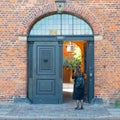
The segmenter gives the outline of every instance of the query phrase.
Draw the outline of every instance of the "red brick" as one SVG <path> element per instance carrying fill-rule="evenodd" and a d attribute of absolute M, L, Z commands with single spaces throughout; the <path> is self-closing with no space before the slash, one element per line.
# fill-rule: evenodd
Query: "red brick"
<path fill-rule="evenodd" d="M 34 23 L 40 18 L 44 16 L 52 13 L 56 13 L 56 8 L 54 0 L 26 0 L 22 1 L 18 0 L 9 0 L 5 1 L 0 1 L 0 58 L 0 99 L 1 101 L 5 100 L 9 100 L 13 98 L 13 97 L 17 95 L 26 97 L 27 85 L 26 87 L 27 81 L 27 41 L 21 41 L 18 39 L 19 35 L 28 35 L 29 31 Z M 80 0 L 67 0 L 65 7 L 64 12 L 72 14 L 84 19 L 90 24 L 94 31 L 94 34 L 104 35 L 102 40 L 95 40 L 95 96 L 99 96 L 103 98 L 113 99 L 120 98 L 120 41 L 120 0 L 84 0 L 86 1 Z"/>

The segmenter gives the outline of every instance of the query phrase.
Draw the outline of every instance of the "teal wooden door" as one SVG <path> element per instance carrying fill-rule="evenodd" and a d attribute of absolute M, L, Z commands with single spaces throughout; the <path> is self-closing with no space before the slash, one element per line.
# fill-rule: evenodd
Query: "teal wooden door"
<path fill-rule="evenodd" d="M 87 88 L 85 92 L 86 92 L 87 101 L 90 102 L 91 102 L 94 97 L 94 41 L 89 41 L 89 43 L 88 41 L 86 45 L 85 56 L 85 72 L 86 72 L 88 77 L 87 78 Z"/>
<path fill-rule="evenodd" d="M 33 68 L 32 84 L 30 84 L 32 91 L 31 89 L 32 94 L 30 99 L 32 102 L 33 103 L 60 103 L 62 100 L 62 87 L 61 89 L 62 84 L 61 84 L 62 82 L 59 75 L 60 71 L 59 66 L 60 68 L 59 50 L 59 46 L 58 42 L 34 42 L 33 49 L 33 65 L 32 70 Z"/>

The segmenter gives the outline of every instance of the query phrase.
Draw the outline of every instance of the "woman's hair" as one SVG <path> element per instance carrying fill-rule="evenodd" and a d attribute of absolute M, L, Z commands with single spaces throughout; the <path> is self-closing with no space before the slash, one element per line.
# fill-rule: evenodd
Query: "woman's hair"
<path fill-rule="evenodd" d="M 75 72 L 75 76 L 77 76 L 81 75 L 81 66 L 79 65 L 77 66 L 76 67 Z"/>

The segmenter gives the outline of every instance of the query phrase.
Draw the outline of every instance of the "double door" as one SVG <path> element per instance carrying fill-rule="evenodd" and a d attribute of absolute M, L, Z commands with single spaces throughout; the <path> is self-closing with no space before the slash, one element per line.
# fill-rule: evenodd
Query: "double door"
<path fill-rule="evenodd" d="M 63 42 L 58 41 L 55 39 L 50 39 L 54 41 L 43 40 L 37 41 L 39 39 L 33 40 L 35 39 L 31 38 L 28 44 L 28 86 L 27 95 L 29 99 L 32 103 L 54 103 L 59 104 L 57 103 L 62 103 L 62 85 L 63 81 L 62 76 L 62 62 L 63 58 L 62 51 L 62 44 Z M 87 79 L 87 86 L 86 90 L 87 94 L 87 99 L 90 103 L 94 96 L 94 42 L 92 41 L 88 41 L 85 48 L 86 52 L 85 53 L 85 69 L 88 76 Z"/>

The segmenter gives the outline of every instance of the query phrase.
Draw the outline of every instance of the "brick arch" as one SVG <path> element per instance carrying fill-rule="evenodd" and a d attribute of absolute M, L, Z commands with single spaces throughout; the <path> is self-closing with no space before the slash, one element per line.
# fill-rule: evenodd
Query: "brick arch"
<path fill-rule="evenodd" d="M 56 8 L 55 4 L 54 4 L 48 3 L 50 4 L 43 5 L 43 6 L 39 8 L 40 7 L 34 7 L 31 9 L 30 9 L 28 13 L 23 17 L 22 24 L 21 26 L 23 27 L 19 29 L 21 30 L 19 30 L 21 34 L 26 35 L 28 35 L 30 30 L 31 30 L 31 28 L 38 20 L 43 18 L 45 16 L 56 13 Z"/>
<path fill-rule="evenodd" d="M 83 19 L 84 20 L 90 25 L 93 30 L 95 35 L 99 35 L 97 34 L 102 35 L 104 34 L 103 27 L 100 22 L 98 18 L 97 19 L 97 15 L 96 17 L 95 14 L 90 11 L 86 6 L 81 6 L 83 5 L 79 6 L 77 5 L 79 4 L 72 3 L 68 3 L 68 5 L 67 3 L 64 11 L 67 13 L 69 13 Z"/>
<path fill-rule="evenodd" d="M 102 35 L 104 34 L 103 32 L 103 28 L 101 24 L 100 23 L 100 22 L 96 16 L 92 13 L 84 6 L 78 6 L 75 4 L 70 3 L 66 3 L 66 4 L 65 8 L 63 12 L 66 13 L 71 14 L 83 19 L 84 20 L 90 25 L 93 30 L 94 34 L 99 35 L 97 34 Z M 45 4 L 42 8 L 41 6 L 41 10 L 40 8 L 35 8 L 35 7 L 29 10 L 29 12 L 25 15 L 27 16 L 24 16 L 22 23 L 21 34 L 28 35 L 30 30 L 31 30 L 31 28 L 35 23 L 35 22 L 48 15 L 52 14 L 57 13 L 55 4 L 51 3 L 50 3 L 46 5 Z"/>

